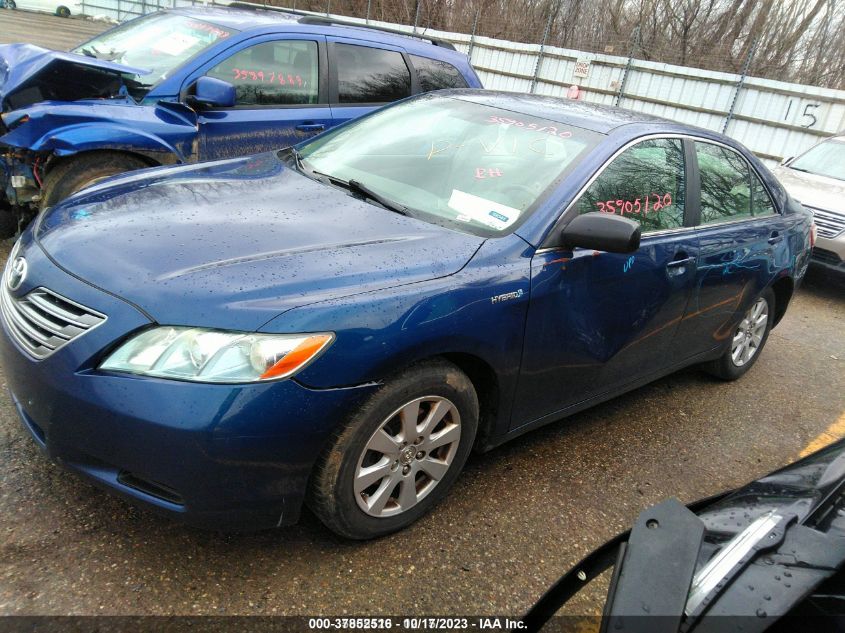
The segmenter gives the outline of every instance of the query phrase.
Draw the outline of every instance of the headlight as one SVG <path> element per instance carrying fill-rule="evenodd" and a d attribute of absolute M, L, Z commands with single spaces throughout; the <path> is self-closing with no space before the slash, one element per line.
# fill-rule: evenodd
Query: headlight
<path fill-rule="evenodd" d="M 223 383 L 242 383 L 272 380 L 291 376 L 317 357 L 334 339 L 334 335 L 330 333 L 292 335 L 258 334 L 180 327 L 158 327 L 138 334 L 122 345 L 100 365 L 101 369 L 198 382 Z"/>

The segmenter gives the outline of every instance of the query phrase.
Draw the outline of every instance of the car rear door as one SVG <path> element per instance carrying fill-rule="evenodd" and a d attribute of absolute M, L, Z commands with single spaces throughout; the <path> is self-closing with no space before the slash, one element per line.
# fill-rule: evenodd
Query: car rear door
<path fill-rule="evenodd" d="M 770 194 L 752 166 L 734 149 L 713 141 L 696 140 L 688 142 L 694 147 L 693 155 L 701 198 L 695 206 L 699 251 L 694 287 L 688 310 L 680 326 L 675 343 L 675 354 L 690 357 L 724 347 L 733 335 L 739 321 L 753 301 L 772 280 L 775 269 L 787 265 L 790 256 L 786 239 L 787 224 L 774 205 Z"/>
<path fill-rule="evenodd" d="M 304 140 L 332 126 L 331 110 L 328 104 L 328 77 L 324 36 L 309 34 L 279 34 L 253 38 L 215 58 L 199 74 L 227 81 L 236 87 L 236 102 L 233 107 L 204 109 L 199 112 L 199 160 L 209 160 L 239 156 L 286 147 Z"/>
<path fill-rule="evenodd" d="M 622 151 L 603 168 L 563 216 L 563 222 L 573 214 L 600 211 L 624 215 L 641 223 L 641 247 L 633 254 L 619 254 L 580 249 L 539 249 L 532 260 L 530 302 L 526 326 L 525 345 L 513 422 L 514 428 L 547 416 L 560 414 L 593 397 L 620 390 L 664 371 L 673 361 L 668 352 L 685 311 L 695 273 L 698 242 L 688 214 L 690 192 L 686 182 L 687 151 L 681 139 L 665 137 L 637 141 Z"/>
<path fill-rule="evenodd" d="M 330 73 L 329 74 L 329 95 L 334 125 L 339 124 L 358 117 L 386 104 L 409 96 L 418 92 L 418 81 L 406 52 L 400 48 L 379 43 L 339 37 L 327 37 Z"/>

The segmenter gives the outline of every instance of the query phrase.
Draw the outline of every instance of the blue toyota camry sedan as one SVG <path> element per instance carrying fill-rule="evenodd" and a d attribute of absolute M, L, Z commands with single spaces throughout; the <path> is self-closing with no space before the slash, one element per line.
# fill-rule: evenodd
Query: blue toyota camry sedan
<path fill-rule="evenodd" d="M 446 91 L 411 98 L 279 152 L 197 165 L 145 170 L 102 181 L 42 213 L 15 245 L 3 276 L 0 348 L 13 401 L 33 439 L 60 464 L 134 501 L 191 523 L 218 529 L 255 529 L 295 522 L 305 502 L 335 532 L 353 538 L 375 537 L 408 526 L 445 496 L 473 448 L 484 450 L 689 365 L 700 364 L 722 379 L 739 379 L 759 358 L 771 329 L 779 323 L 806 268 L 815 232 L 810 214 L 792 200 L 754 155 L 725 136 L 628 111 L 537 97 L 476 91 Z"/>

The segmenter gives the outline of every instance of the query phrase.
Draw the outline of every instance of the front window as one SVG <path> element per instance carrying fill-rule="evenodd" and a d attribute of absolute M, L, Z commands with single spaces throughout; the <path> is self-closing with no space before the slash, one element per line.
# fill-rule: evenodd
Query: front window
<path fill-rule="evenodd" d="M 510 232 L 533 211 L 586 151 L 602 138 L 599 134 L 560 123 L 456 98 L 424 97 L 388 108 L 325 135 L 299 148 L 305 171 L 346 183 L 355 180 L 382 196 L 405 207 L 416 217 L 480 235 L 500 235 Z"/>
<path fill-rule="evenodd" d="M 640 223 L 643 233 L 674 229 L 684 227 L 685 191 L 685 167 L 683 147 L 679 139 L 655 139 L 640 142 L 624 151 L 600 174 L 579 199 L 577 209 L 579 213 L 602 212 L 622 215 Z"/>
<path fill-rule="evenodd" d="M 244 106 L 263 105 L 305 105 L 318 103 L 318 46 L 316 42 L 303 40 L 282 40 L 261 43 L 237 52 L 208 72 L 208 76 L 230 82 L 236 87 L 236 105 Z"/>
<path fill-rule="evenodd" d="M 134 78 L 129 89 L 136 98 L 141 98 L 156 84 L 189 59 L 219 41 L 232 35 L 236 31 L 201 20 L 171 13 L 155 13 L 129 22 L 89 41 L 76 48 L 72 52 L 138 68 L 147 69 L 148 73 Z"/>
<path fill-rule="evenodd" d="M 821 143 L 812 148 L 788 165 L 791 169 L 845 181 L 845 138 L 834 138 Z"/>

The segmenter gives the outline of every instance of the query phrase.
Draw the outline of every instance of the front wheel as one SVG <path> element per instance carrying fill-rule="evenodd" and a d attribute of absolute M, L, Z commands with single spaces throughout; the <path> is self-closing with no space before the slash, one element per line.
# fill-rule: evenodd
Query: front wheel
<path fill-rule="evenodd" d="M 309 491 L 309 506 L 328 528 L 345 537 L 356 539 L 373 538 L 402 529 L 422 516 L 444 497 L 459 474 L 470 452 L 477 429 L 479 410 L 477 395 L 468 377 L 455 366 L 445 361 L 431 361 L 413 367 L 383 385 L 351 418 L 337 434 L 317 465 Z"/>
<path fill-rule="evenodd" d="M 767 288 L 752 304 L 741 320 L 734 332 L 730 346 L 720 358 L 705 365 L 704 368 L 710 373 L 725 380 L 735 380 L 745 374 L 757 360 L 767 340 L 774 321 L 775 297 L 771 289 Z"/>
<path fill-rule="evenodd" d="M 71 13 L 69 9 L 67 7 L 63 6 L 59 6 L 56 11 L 56 15 L 60 17 L 66 18 L 70 17 Z"/>
<path fill-rule="evenodd" d="M 104 151 L 94 151 L 81 154 L 64 160 L 49 171 L 45 176 L 39 208 L 44 209 L 53 205 L 82 189 L 108 177 L 122 173 L 148 167 L 147 163 L 138 157 L 118 152 Z"/>
<path fill-rule="evenodd" d="M 12 10 L 16 9 L 16 4 L 15 0 L 2 0 L 1 2 L 0 0 L 0 5 L 4 8 Z"/>

